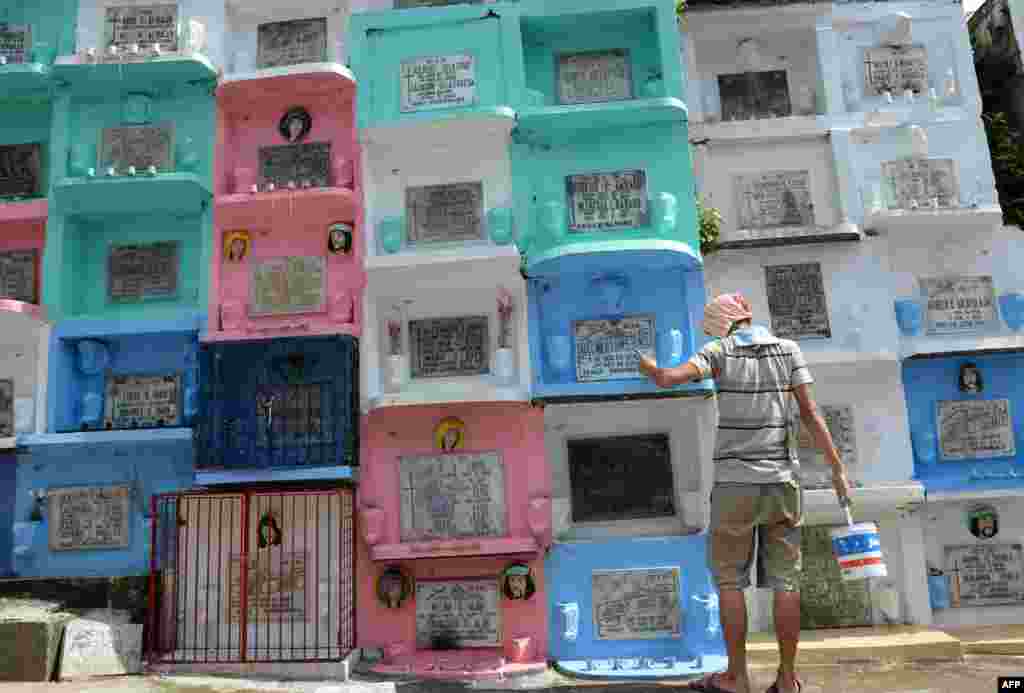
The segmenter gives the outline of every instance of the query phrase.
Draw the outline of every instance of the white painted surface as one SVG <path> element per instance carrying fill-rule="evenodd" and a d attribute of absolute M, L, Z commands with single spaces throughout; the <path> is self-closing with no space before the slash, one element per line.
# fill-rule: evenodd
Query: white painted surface
<path fill-rule="evenodd" d="M 48 325 L 25 315 L 0 311 L 0 379 L 14 379 L 14 419 L 16 435 L 30 434 L 41 428 L 45 421 L 46 378 L 50 329 Z"/>
<path fill-rule="evenodd" d="M 226 77 L 236 74 L 254 72 L 257 68 L 258 26 L 263 23 L 316 18 L 327 18 L 327 62 L 346 64 L 348 59 L 347 47 L 348 13 L 347 3 L 336 0 L 315 0 L 301 4 L 289 3 L 270 3 L 257 0 L 235 0 L 227 7 L 227 32 L 224 39 L 226 56 Z"/>

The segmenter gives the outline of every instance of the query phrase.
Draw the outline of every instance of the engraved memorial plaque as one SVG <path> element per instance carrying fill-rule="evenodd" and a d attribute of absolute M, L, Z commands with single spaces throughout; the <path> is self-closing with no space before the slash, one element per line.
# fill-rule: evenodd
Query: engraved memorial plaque
<path fill-rule="evenodd" d="M 810 429 L 797 418 L 801 484 L 806 488 L 832 488 L 832 473 L 823 453 L 817 446 Z M 819 408 L 842 460 L 849 470 L 856 462 L 857 454 L 855 441 L 856 433 L 852 406 L 846 405 L 841 406 L 821 405 Z"/>
<path fill-rule="evenodd" d="M 0 56 L 4 56 L 9 64 L 23 64 L 30 58 L 32 45 L 31 36 L 31 29 L 29 25 L 0 22 Z"/>
<path fill-rule="evenodd" d="M 959 575 L 961 607 L 1013 604 L 1024 601 L 1024 561 L 1021 544 L 987 544 L 945 546 L 945 573 L 950 576 Z"/>
<path fill-rule="evenodd" d="M 175 241 L 133 245 L 111 245 L 108 258 L 108 298 L 113 301 L 135 301 L 158 298 L 172 298 L 177 295 L 179 266 L 179 243 Z"/>
<path fill-rule="evenodd" d="M 306 180 L 314 187 L 329 187 L 333 185 L 330 162 L 331 158 L 331 142 L 311 142 L 305 143 L 267 146 L 259 148 L 260 184 L 264 186 L 272 182 L 278 189 L 285 188 L 290 181 L 300 185 Z"/>
<path fill-rule="evenodd" d="M 122 49 L 132 44 L 137 44 L 141 47 L 149 47 L 158 42 L 164 50 L 172 52 L 178 50 L 178 7 L 177 3 L 147 5 L 129 4 L 107 7 L 105 14 L 105 31 L 106 45 L 115 45 Z"/>
<path fill-rule="evenodd" d="M 644 226 L 648 223 L 648 199 L 645 170 L 625 170 L 615 172 L 572 175 L 566 177 L 566 186 L 570 215 L 569 232 L 574 232 L 634 228 Z"/>
<path fill-rule="evenodd" d="M 901 95 L 906 89 L 910 89 L 916 94 L 926 93 L 928 86 L 927 52 L 923 46 L 884 46 L 865 49 L 865 93 L 869 96 L 882 96 L 887 90 L 894 95 Z"/>
<path fill-rule="evenodd" d="M 936 159 L 909 158 L 892 161 L 882 162 L 882 176 L 889 184 L 894 192 L 896 207 L 900 209 L 912 209 L 915 202 L 919 207 L 929 207 L 932 199 L 937 199 L 940 208 L 950 208 L 956 206 L 959 201 L 959 185 L 955 162 L 951 159 Z"/>
<path fill-rule="evenodd" d="M 113 166 L 118 173 L 125 174 L 130 166 L 134 166 L 138 171 L 143 171 L 153 164 L 159 171 L 169 172 L 174 169 L 173 148 L 173 130 L 170 124 L 162 125 L 120 126 L 102 129 L 99 156 L 99 165 L 101 169 Z"/>
<path fill-rule="evenodd" d="M 417 580 L 415 588 L 416 631 L 417 650 L 452 650 L 466 648 L 487 648 L 500 646 L 502 642 L 501 618 L 498 579 L 444 580 Z"/>
<path fill-rule="evenodd" d="M 15 436 L 14 423 L 14 380 L 9 379 L 0 379 L 0 438 Z"/>
<path fill-rule="evenodd" d="M 30 144 L 0 145 L 0 198 L 9 197 L 33 197 L 42 195 L 40 175 L 41 149 L 40 145 L 36 143 Z"/>
<path fill-rule="evenodd" d="M 678 568 L 653 568 L 640 570 L 601 570 L 592 572 L 592 594 L 593 616 L 597 640 L 649 640 L 681 637 L 680 598 L 680 576 Z"/>
<path fill-rule="evenodd" d="M 179 425 L 181 380 L 180 374 L 151 375 L 117 375 L 107 374 L 104 422 L 107 429 L 121 429 L 159 427 L 166 426 L 171 427 Z"/>
<path fill-rule="evenodd" d="M 804 263 L 787 265 L 765 266 L 766 290 L 771 318 L 772 330 L 779 337 L 792 339 L 831 338 L 827 298 L 825 292 L 820 263 Z"/>
<path fill-rule="evenodd" d="M 0 297 L 22 301 L 28 303 L 38 303 L 37 286 L 38 251 L 34 250 L 0 252 Z"/>
<path fill-rule="evenodd" d="M 718 75 L 718 81 L 721 105 L 721 117 L 723 121 L 746 120 L 775 117 L 786 117 L 792 115 L 792 108 L 788 85 L 787 74 L 784 70 Z"/>
<path fill-rule="evenodd" d="M 316 616 L 316 610 L 311 591 L 307 591 L 307 555 L 303 552 L 288 552 L 274 551 L 271 555 L 264 549 L 249 560 L 248 573 L 247 619 L 249 624 L 272 623 L 294 623 L 313 622 Z M 229 593 L 225 605 L 229 622 L 236 624 L 240 622 L 241 608 L 241 558 L 237 555 L 230 555 L 230 566 L 224 569 L 226 582 L 227 575 L 235 576 L 229 582 Z M 217 603 L 211 600 L 208 608 L 215 608 Z"/>
<path fill-rule="evenodd" d="M 655 317 L 651 315 L 640 315 L 616 319 L 591 319 L 574 321 L 576 377 L 578 382 L 591 382 L 630 379 L 643 377 L 639 370 L 639 359 L 634 349 L 653 355 L 655 351 Z"/>
<path fill-rule="evenodd" d="M 402 542 L 470 537 L 500 537 L 506 535 L 506 508 L 503 464 L 499 452 L 478 453 L 449 453 L 430 456 L 401 456 L 400 462 L 401 506 L 401 538 Z"/>
<path fill-rule="evenodd" d="M 129 547 L 131 516 L 130 508 L 131 490 L 129 486 L 110 486 L 55 489 L 48 490 L 49 514 L 49 548 L 54 551 L 83 550 L 125 548 Z"/>
<path fill-rule="evenodd" d="M 258 28 L 257 57 L 257 67 L 266 68 L 325 61 L 327 57 L 327 19 L 322 18 L 300 19 L 259 24 Z"/>
<path fill-rule="evenodd" d="M 465 316 L 414 320 L 409 321 L 411 361 L 411 377 L 417 378 L 484 375 L 490 371 L 489 357 L 490 349 L 489 320 L 487 316 Z"/>
<path fill-rule="evenodd" d="M 558 59 L 558 95 L 560 104 L 582 104 L 632 99 L 632 82 L 628 52 L 617 48 L 616 50 L 584 52 L 560 55 Z"/>
<path fill-rule="evenodd" d="M 815 225 L 808 170 L 803 170 L 779 171 L 734 175 L 733 179 L 738 211 L 738 228 L 743 229 L 763 229 L 781 227 L 805 227 Z"/>
<path fill-rule="evenodd" d="M 404 113 L 474 105 L 476 101 L 475 59 L 473 55 L 465 54 L 425 57 L 402 61 L 400 71 L 400 94 L 401 102 L 400 111 Z"/>
<path fill-rule="evenodd" d="M 409 221 L 408 240 L 411 245 L 463 241 L 484 239 L 483 216 L 483 190 L 481 182 L 473 182 L 413 187 L 406 189 L 406 211 Z"/>
<path fill-rule="evenodd" d="M 1012 457 L 1016 455 L 1015 440 L 1009 399 L 991 400 L 942 400 L 937 403 L 937 426 L 941 459 L 946 460 L 960 460 L 999 457 Z"/>
<path fill-rule="evenodd" d="M 320 256 L 290 256 L 251 262 L 249 315 L 253 317 L 321 312 L 325 310 L 325 285 L 324 258 Z"/>
<path fill-rule="evenodd" d="M 997 318 L 995 302 L 995 291 L 992 276 L 987 276 L 967 277 L 919 278 L 919 283 L 926 305 L 926 332 L 931 335 L 949 333 L 964 332 L 995 327 Z"/>
<path fill-rule="evenodd" d="M 666 433 L 567 440 L 571 498 L 572 521 L 576 523 L 587 522 L 608 522 L 675 516 L 675 501 L 669 437 Z"/>

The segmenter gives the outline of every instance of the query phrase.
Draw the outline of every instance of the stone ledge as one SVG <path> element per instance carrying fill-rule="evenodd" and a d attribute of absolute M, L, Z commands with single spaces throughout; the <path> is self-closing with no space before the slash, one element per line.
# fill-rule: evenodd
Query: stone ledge
<path fill-rule="evenodd" d="M 1001 625 L 966 627 L 950 627 L 942 629 L 948 634 L 959 639 L 962 644 L 964 654 L 985 655 L 1024 656 L 1024 625 Z"/>
<path fill-rule="evenodd" d="M 940 630 L 908 626 L 887 627 L 881 626 L 870 628 L 853 628 L 801 631 L 798 658 L 798 666 L 841 663 L 845 660 L 883 659 L 888 660 L 933 659 L 962 659 L 963 649 L 960 639 Z M 750 636 L 747 646 L 748 659 L 752 664 L 763 665 L 777 663 L 778 649 L 773 633 L 758 633 Z"/>

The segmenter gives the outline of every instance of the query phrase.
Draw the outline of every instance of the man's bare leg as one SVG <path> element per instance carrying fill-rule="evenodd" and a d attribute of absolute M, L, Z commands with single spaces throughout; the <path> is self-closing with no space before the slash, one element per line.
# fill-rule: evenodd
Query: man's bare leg
<path fill-rule="evenodd" d="M 795 672 L 795 660 L 799 641 L 800 621 L 800 592 L 774 591 L 774 617 L 776 634 L 780 653 L 780 665 L 777 682 L 779 693 L 798 693 Z M 724 610 L 723 612 L 723 630 L 724 628 Z"/>
<path fill-rule="evenodd" d="M 713 683 L 723 690 L 738 693 L 750 693 L 749 678 L 746 653 L 747 621 L 746 604 L 743 591 L 719 588 L 719 599 L 720 619 L 728 657 L 728 671 L 710 677 Z"/>

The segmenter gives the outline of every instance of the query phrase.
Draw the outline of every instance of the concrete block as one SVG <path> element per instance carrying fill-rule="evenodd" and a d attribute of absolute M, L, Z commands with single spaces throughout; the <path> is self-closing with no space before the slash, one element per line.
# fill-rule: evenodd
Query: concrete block
<path fill-rule="evenodd" d="M 30 621 L 12 621 L 0 622 L 0 681 L 50 681 L 56 668 L 58 648 L 66 625 L 73 617 L 64 615 L 53 615 Z"/>
<path fill-rule="evenodd" d="M 66 624 L 60 668 L 60 679 L 64 680 L 113 675 L 136 674 L 142 672 L 142 624 L 131 624 L 107 623 L 99 620 L 77 619 Z"/>

